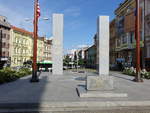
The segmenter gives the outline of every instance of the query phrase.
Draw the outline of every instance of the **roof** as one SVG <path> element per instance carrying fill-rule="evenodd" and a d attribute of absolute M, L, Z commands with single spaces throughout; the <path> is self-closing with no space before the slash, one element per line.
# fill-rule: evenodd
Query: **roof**
<path fill-rule="evenodd" d="M 85 50 L 88 51 L 90 50 L 88 49 L 96 48 L 96 45 L 94 45 L 90 46 L 90 47 Z"/>
<path fill-rule="evenodd" d="M 24 29 L 16 27 L 11 25 L 11 28 L 16 31 L 27 35 L 33 36 L 33 32 L 30 32 Z"/>
<path fill-rule="evenodd" d="M 10 22 L 7 22 L 5 17 L 1 16 L 0 17 L 0 26 L 2 26 L 10 29 L 11 27 L 9 23 Z"/>

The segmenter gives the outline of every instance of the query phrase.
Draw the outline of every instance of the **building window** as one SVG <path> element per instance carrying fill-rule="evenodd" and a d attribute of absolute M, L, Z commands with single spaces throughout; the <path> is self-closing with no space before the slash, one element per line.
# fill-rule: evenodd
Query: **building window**
<path fill-rule="evenodd" d="M 15 42 L 17 43 L 17 38 L 15 38 Z"/>
<path fill-rule="evenodd" d="M 19 53 L 19 47 L 17 50 L 17 53 Z"/>
<path fill-rule="evenodd" d="M 10 44 L 8 44 L 8 49 L 10 46 Z"/>
<path fill-rule="evenodd" d="M 15 47 L 14 50 L 15 55 L 17 52 Z"/>
<path fill-rule="evenodd" d="M 6 34 L 3 34 L 3 38 L 6 38 Z"/>
<path fill-rule="evenodd" d="M 19 37 L 17 40 L 17 43 L 19 43 Z"/>
<path fill-rule="evenodd" d="M 19 43 L 19 38 L 17 38 L 17 42 L 15 43 Z M 18 61 L 17 60 L 17 62 L 18 62 Z"/>
<path fill-rule="evenodd" d="M 2 39 L 2 30 L 0 30 L 0 39 Z"/>
<path fill-rule="evenodd" d="M 5 52 L 4 53 L 3 51 L 2 56 L 5 56 Z"/>
<path fill-rule="evenodd" d="M 14 64 L 16 64 L 16 58 L 14 58 Z"/>
<path fill-rule="evenodd" d="M 124 36 L 122 38 L 122 44 L 126 44 L 127 42 L 127 38 L 128 37 Z"/>
<path fill-rule="evenodd" d="M 10 39 L 10 35 L 8 33 L 7 38 L 8 41 Z"/>
<path fill-rule="evenodd" d="M 120 45 L 120 39 L 117 39 L 116 42 L 116 47 L 119 47 Z"/>
<path fill-rule="evenodd" d="M 2 44 L 2 48 L 5 48 L 6 44 L 5 42 L 3 43 Z"/>

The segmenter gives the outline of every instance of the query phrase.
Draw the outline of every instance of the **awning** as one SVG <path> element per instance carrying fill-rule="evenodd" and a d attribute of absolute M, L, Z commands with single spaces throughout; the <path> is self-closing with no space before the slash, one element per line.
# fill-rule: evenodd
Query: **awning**
<path fill-rule="evenodd" d="M 123 58 L 117 58 L 116 61 L 119 62 L 125 62 L 125 59 Z"/>
<path fill-rule="evenodd" d="M 36 62 L 39 64 L 53 64 L 52 61 L 44 61 L 42 62 Z"/>

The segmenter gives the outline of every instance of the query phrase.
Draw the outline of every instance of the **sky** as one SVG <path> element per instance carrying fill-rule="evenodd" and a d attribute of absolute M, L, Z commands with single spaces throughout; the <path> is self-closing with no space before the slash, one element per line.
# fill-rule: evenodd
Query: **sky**
<path fill-rule="evenodd" d="M 97 28 L 96 24 L 97 22 L 97 17 L 105 15 L 110 16 L 110 21 L 115 17 L 114 12 L 114 11 L 119 5 L 123 0 L 39 0 L 41 12 L 41 16 L 39 20 L 39 35 L 41 36 L 45 36 L 49 38 L 52 37 L 52 14 L 55 13 L 63 13 L 64 15 L 64 49 L 67 51 L 71 49 L 72 49 L 86 45 L 92 45 L 93 43 L 93 38 Z M 9 22 L 13 25 L 27 30 L 32 32 L 33 30 L 33 12 L 34 0 L 0 0 L 0 15 L 6 16 Z M 49 18 L 49 20 L 43 20 L 43 18 Z M 25 21 L 28 19 L 30 21 Z"/>

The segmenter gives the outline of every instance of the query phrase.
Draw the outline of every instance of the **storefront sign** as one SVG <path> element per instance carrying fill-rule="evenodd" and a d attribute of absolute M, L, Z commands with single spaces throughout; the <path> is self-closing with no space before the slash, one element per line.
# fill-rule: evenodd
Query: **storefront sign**
<path fill-rule="evenodd" d="M 1 61 L 7 61 L 9 59 L 7 58 L 1 58 Z"/>

